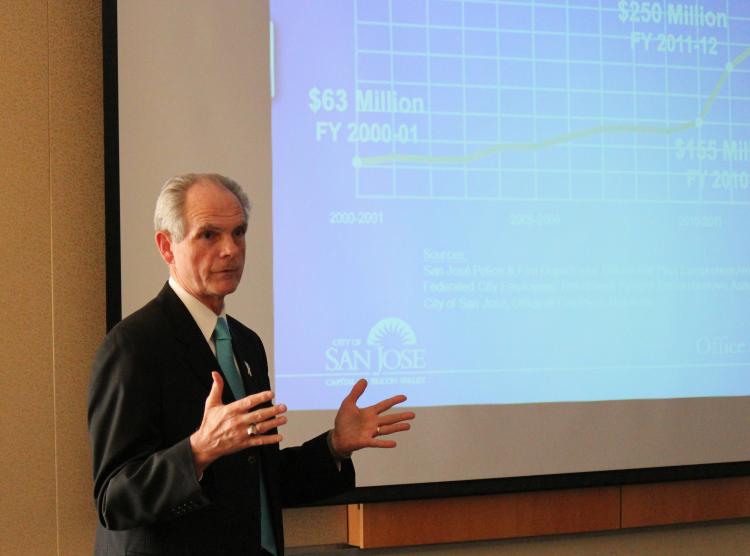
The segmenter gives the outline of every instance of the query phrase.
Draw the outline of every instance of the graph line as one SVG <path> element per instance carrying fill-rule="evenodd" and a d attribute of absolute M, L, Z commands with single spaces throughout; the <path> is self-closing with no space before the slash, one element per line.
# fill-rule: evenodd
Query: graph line
<path fill-rule="evenodd" d="M 562 134 L 540 142 L 516 143 L 502 143 L 461 156 L 433 156 L 392 153 L 386 155 L 366 157 L 354 157 L 353 162 L 354 167 L 374 166 L 390 163 L 411 163 L 437 165 L 443 164 L 448 165 L 469 164 L 500 152 L 509 151 L 536 151 L 588 137 L 616 133 L 638 133 L 668 135 L 682 132 L 696 127 L 700 127 L 710 112 L 718 96 L 732 71 L 745 61 L 750 55 L 750 46 L 727 64 L 711 93 L 706 99 L 697 118 L 674 126 L 665 127 L 636 125 L 616 125 L 598 126 L 574 132 Z"/>

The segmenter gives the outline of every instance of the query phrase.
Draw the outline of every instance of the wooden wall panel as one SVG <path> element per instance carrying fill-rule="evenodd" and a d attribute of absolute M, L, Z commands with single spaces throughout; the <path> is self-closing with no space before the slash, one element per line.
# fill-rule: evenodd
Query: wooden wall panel
<path fill-rule="evenodd" d="M 607 556 L 748 556 L 750 544 L 750 519 L 742 521 L 723 521 L 706 524 L 641 528 L 582 534 L 511 539 L 455 544 L 433 545 L 415 548 L 410 547 L 367 550 L 363 551 L 353 550 L 348 556 L 384 556 Z M 330 556 L 335 553 L 310 551 L 307 555 Z"/>
<path fill-rule="evenodd" d="M 619 488 L 611 487 L 557 491 L 522 493 L 461 498 L 353 505 L 349 511 L 350 527 L 349 542 L 361 548 L 372 548 L 482 540 L 616 529 L 620 526 Z"/>
<path fill-rule="evenodd" d="M 351 505 L 348 510 L 349 544 L 363 548 L 377 548 L 549 535 L 554 534 L 598 531 L 744 518 L 750 518 L 750 477 L 729 478 L 632 485 L 617 487 L 526 493 L 466 498 Z"/>
<path fill-rule="evenodd" d="M 0 382 L 2 401 L 0 416 L 0 434 L 4 446 L 0 453 L 0 494 L 2 517 L 0 521 L 0 555 L 51 554 L 56 552 L 55 467 L 55 431 L 52 374 L 52 353 L 49 177 L 47 1 L 18 1 L 0 2 L 0 103 L 2 110 L 0 121 L 0 260 Z"/>
<path fill-rule="evenodd" d="M 0 102 L 3 108 L 0 120 L 0 166 L 4 172 L 0 189 L 0 303 L 1 311 L 0 387 L 3 397 L 0 426 L 5 447 L 0 454 L 1 486 L 0 554 L 89 554 L 92 550 L 95 519 L 91 497 L 90 461 L 86 430 L 85 404 L 91 354 L 104 334 L 103 164 L 100 3 L 93 0 L 0 2 Z"/>
<path fill-rule="evenodd" d="M 58 526 L 59 554 L 90 554 L 93 546 L 93 531 L 96 518 L 92 495 L 91 460 L 86 427 L 86 399 L 91 359 L 106 330 L 105 315 L 103 145 L 101 4 L 98 0 L 58 0 L 49 4 L 50 75 L 49 79 L 51 240 L 55 405 L 57 438 Z"/>
<path fill-rule="evenodd" d="M 622 487 L 622 527 L 638 527 L 737 518 L 750 516 L 750 477 L 730 478 L 655 484 L 629 485 Z"/>

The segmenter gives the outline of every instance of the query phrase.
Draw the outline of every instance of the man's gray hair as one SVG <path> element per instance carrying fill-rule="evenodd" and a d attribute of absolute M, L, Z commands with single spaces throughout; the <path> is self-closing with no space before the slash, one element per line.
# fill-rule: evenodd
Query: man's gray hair
<path fill-rule="evenodd" d="M 174 242 L 180 242 L 185 237 L 185 223 L 184 210 L 186 194 L 193 184 L 203 181 L 208 181 L 224 187 L 236 196 L 243 210 L 245 224 L 247 224 L 251 207 L 251 202 L 242 188 L 237 182 L 223 175 L 212 173 L 190 173 L 171 177 L 163 185 L 157 198 L 154 216 L 154 225 L 155 231 L 167 231 Z"/>

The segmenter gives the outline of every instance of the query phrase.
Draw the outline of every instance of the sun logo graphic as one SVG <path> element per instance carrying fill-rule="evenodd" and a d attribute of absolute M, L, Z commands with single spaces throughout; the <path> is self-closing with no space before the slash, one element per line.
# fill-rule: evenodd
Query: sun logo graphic
<path fill-rule="evenodd" d="M 366 343 L 375 353 L 374 361 L 375 365 L 373 372 L 378 375 L 384 371 L 397 371 L 421 369 L 426 368 L 425 357 L 425 350 L 417 346 L 416 334 L 410 325 L 402 319 L 390 317 L 381 320 L 372 327 L 368 335 Z"/>
<path fill-rule="evenodd" d="M 371 328 L 365 342 L 358 340 L 336 339 L 331 347 L 325 351 L 326 371 L 346 371 L 367 372 L 372 375 L 378 375 L 384 372 L 426 369 L 425 349 L 418 347 L 416 335 L 412 327 L 402 319 L 391 317 L 380 320 Z"/>
<path fill-rule="evenodd" d="M 372 327 L 367 338 L 367 344 L 372 346 L 393 347 L 409 346 L 416 345 L 416 336 L 411 326 L 403 320 L 393 317 L 389 317 L 381 320 Z"/>

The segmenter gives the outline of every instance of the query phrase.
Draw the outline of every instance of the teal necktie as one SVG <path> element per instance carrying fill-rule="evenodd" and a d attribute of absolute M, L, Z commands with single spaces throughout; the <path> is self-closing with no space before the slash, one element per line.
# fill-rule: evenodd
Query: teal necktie
<path fill-rule="evenodd" d="M 216 349 L 216 355 L 220 366 L 226 380 L 229 385 L 234 397 L 238 400 L 245 397 L 245 391 L 242 379 L 236 367 L 233 351 L 231 338 L 226 320 L 218 317 L 213 336 Z"/>
<path fill-rule="evenodd" d="M 220 317 L 217 321 L 212 337 L 216 348 L 216 356 L 225 378 L 237 401 L 245 396 L 245 391 L 243 383 L 235 362 L 231 338 L 226 320 Z M 267 496 L 267 491 L 262 470 L 259 462 L 259 470 L 260 482 L 259 486 L 260 494 L 261 526 L 261 547 L 266 551 L 275 556 L 277 554 L 270 513 L 270 508 Z"/>

